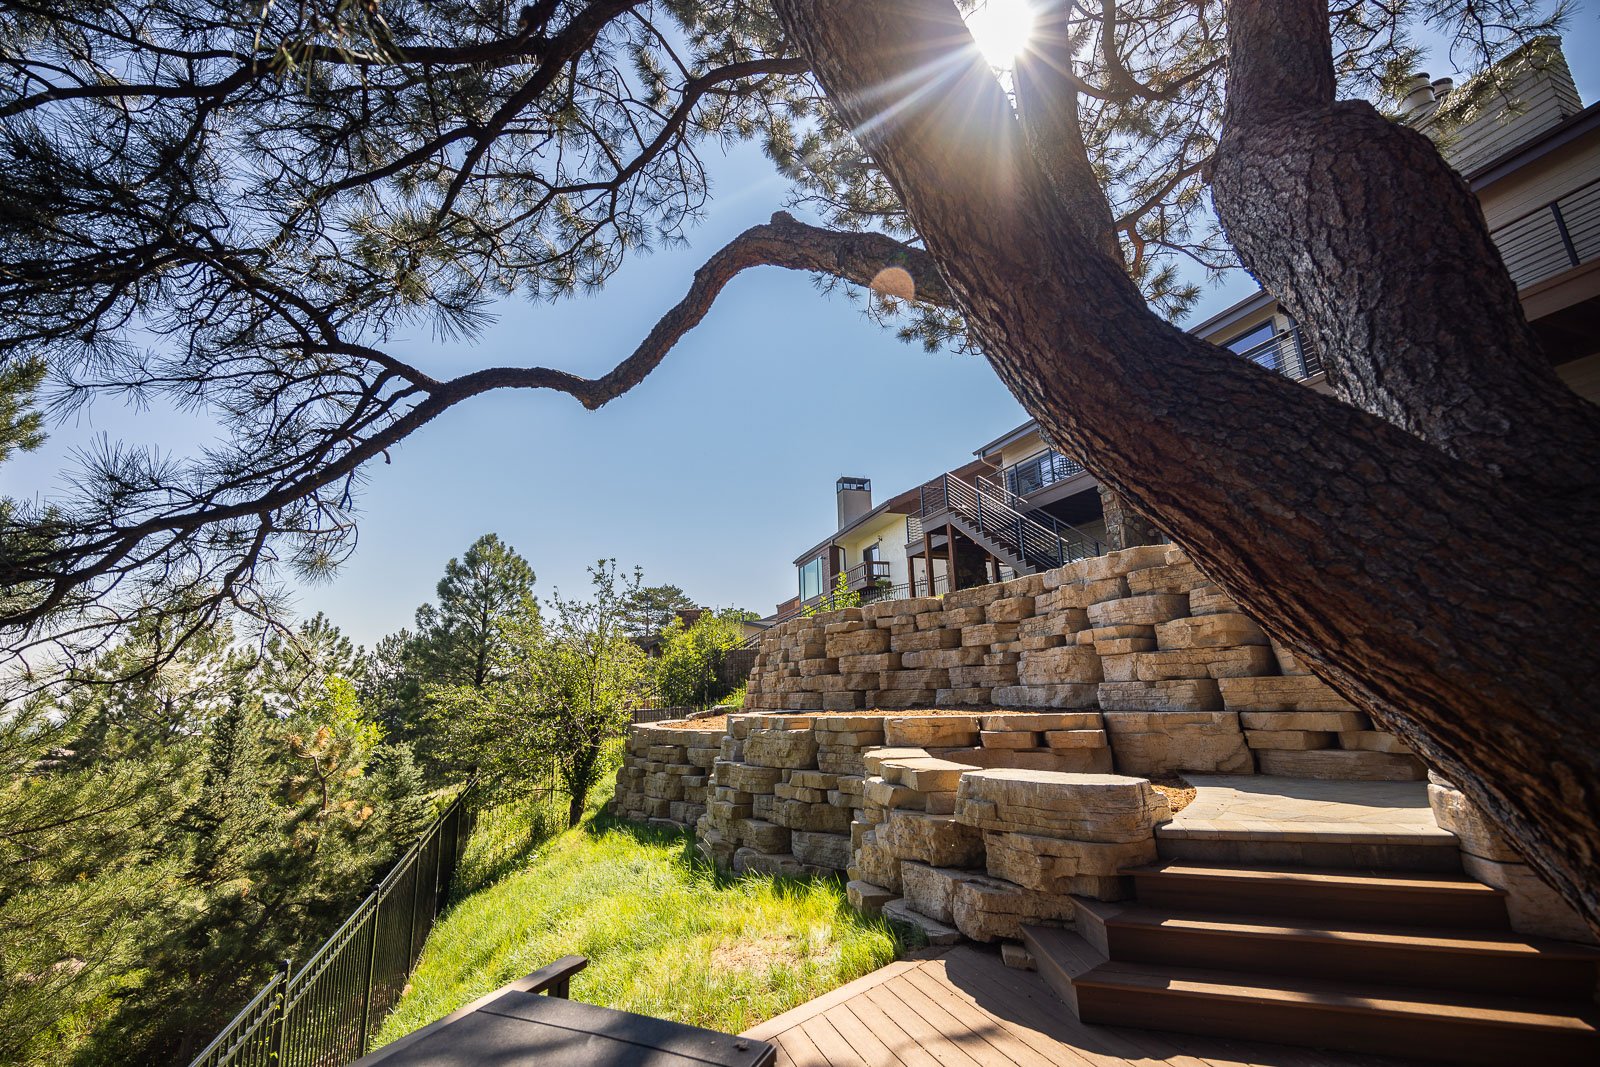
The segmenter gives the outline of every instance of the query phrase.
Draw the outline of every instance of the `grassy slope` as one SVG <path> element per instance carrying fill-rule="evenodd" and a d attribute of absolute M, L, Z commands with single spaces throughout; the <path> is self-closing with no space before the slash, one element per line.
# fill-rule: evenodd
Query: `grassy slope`
<path fill-rule="evenodd" d="M 526 825 L 526 815 L 486 819 L 474 841 L 478 854 L 498 857 L 486 865 L 469 850 L 462 873 L 474 882 L 501 875 L 457 904 L 435 926 L 406 995 L 384 1023 L 378 1044 L 394 1040 L 501 985 L 570 952 L 589 957 L 589 967 L 572 982 L 572 998 L 736 1033 L 890 962 L 899 947 L 886 924 L 851 910 L 844 900 L 842 887 L 832 882 L 792 882 L 763 877 L 722 879 L 686 860 L 685 837 L 596 816 L 579 829 L 559 834 L 513 862 L 506 859 L 505 838 L 510 825 Z"/>

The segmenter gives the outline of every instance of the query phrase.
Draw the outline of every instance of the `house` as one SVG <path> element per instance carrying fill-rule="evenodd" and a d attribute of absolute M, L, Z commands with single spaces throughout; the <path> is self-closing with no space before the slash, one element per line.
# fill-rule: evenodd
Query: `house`
<path fill-rule="evenodd" d="M 1525 312 L 1562 378 L 1581 396 L 1600 403 L 1600 105 L 1583 106 L 1557 37 L 1537 38 L 1502 61 L 1487 77 L 1457 88 L 1448 80 L 1414 76 L 1399 117 L 1439 142 L 1442 153 L 1476 192 L 1507 268 L 1518 286 Z M 798 595 L 778 607 L 775 619 L 825 601 L 842 574 L 847 587 L 867 600 L 939 593 L 1046 569 L 1105 551 L 1163 540 L 1161 533 L 1130 511 L 1080 463 L 1057 448 L 1031 420 L 976 448 L 974 461 L 874 505 L 870 480 L 861 476 L 838 479 L 836 531 L 795 558 Z M 1269 293 L 1258 291 L 1196 326 L 1190 332 L 1312 388 L 1330 392 L 1318 354 L 1303 342 L 1295 322 Z"/>

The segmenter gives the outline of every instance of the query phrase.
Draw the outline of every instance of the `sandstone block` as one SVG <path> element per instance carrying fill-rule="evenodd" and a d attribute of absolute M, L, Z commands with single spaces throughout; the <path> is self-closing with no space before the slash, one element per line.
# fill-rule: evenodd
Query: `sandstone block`
<path fill-rule="evenodd" d="M 1205 584 L 1191 591 L 1189 595 L 1190 607 L 1190 614 L 1197 616 L 1226 612 L 1239 612 L 1238 604 L 1223 593 L 1220 587 L 1214 584 Z"/>
<path fill-rule="evenodd" d="M 866 881 L 855 880 L 847 882 L 846 893 L 848 903 L 859 911 L 868 914 L 879 914 L 885 905 L 897 898 L 893 892 L 885 888 Z"/>
<path fill-rule="evenodd" d="M 1030 749 L 1040 747 L 1041 743 L 1040 734 L 1032 731 L 1010 730 L 999 731 L 983 730 L 980 734 L 980 742 L 983 748 L 1002 749 Z"/>
<path fill-rule="evenodd" d="M 950 686 L 950 676 L 946 669 L 901 670 L 881 672 L 879 684 L 876 688 L 883 690 L 923 690 L 943 688 Z"/>
<path fill-rule="evenodd" d="M 1263 749 L 1299 751 L 1325 749 L 1337 747 L 1338 734 L 1322 731 L 1282 730 L 1265 731 L 1261 730 L 1245 730 L 1246 743 L 1252 750 Z"/>
<path fill-rule="evenodd" d="M 1109 744 L 1106 730 L 1098 728 L 1076 728 L 1072 729 L 1048 730 L 1043 733 L 1043 738 L 1048 748 L 1060 750 L 1107 748 Z"/>
<path fill-rule="evenodd" d="M 826 655 L 831 658 L 851 657 L 888 652 L 890 647 L 890 635 L 883 630 L 871 628 L 849 633 L 836 634 L 828 636 L 825 643 Z"/>
<path fill-rule="evenodd" d="M 1103 641 L 1113 641 L 1127 639 L 1146 639 L 1154 641 L 1154 625 L 1117 625 L 1092 627 L 1079 631 L 1075 636 L 1075 641 L 1079 646 L 1090 645 L 1096 646 Z M 1118 654 L 1119 650 L 1112 647 L 1106 654 Z M 1097 654 L 1101 651 L 1096 647 Z"/>
<path fill-rule="evenodd" d="M 1410 748 L 1396 735 L 1378 730 L 1345 731 L 1338 734 L 1339 748 L 1390 753 L 1411 754 Z"/>
<path fill-rule="evenodd" d="M 957 590 L 946 594 L 943 598 L 943 607 L 947 612 L 953 609 L 985 608 L 990 604 L 1006 595 L 1006 591 L 1001 585 L 990 584 Z"/>
<path fill-rule="evenodd" d="M 1246 711 L 1355 711 L 1354 706 L 1319 679 L 1307 675 L 1286 677 L 1227 678 L 1219 681 L 1225 705 L 1229 710 Z"/>
<path fill-rule="evenodd" d="M 1013 641 L 1017 639 L 1017 623 L 982 623 L 977 625 L 964 627 L 960 632 L 962 645 L 970 647 L 986 647 L 998 643 Z"/>
<path fill-rule="evenodd" d="M 947 924 L 953 922 L 952 906 L 956 884 L 972 872 L 934 866 L 907 860 L 901 867 L 904 899 L 909 906 L 922 914 Z"/>
<path fill-rule="evenodd" d="M 954 647 L 902 653 L 902 667 L 908 669 L 947 669 L 981 664 L 986 654 L 983 647 Z M 949 634 L 959 642 L 959 634 L 955 631 L 935 631 Z"/>
<path fill-rule="evenodd" d="M 1522 864 L 1522 857 L 1510 845 L 1498 829 L 1483 814 L 1480 809 L 1454 788 L 1430 783 L 1428 787 L 1429 802 L 1437 824 L 1457 836 L 1461 850 L 1465 853 L 1499 863 Z"/>
<path fill-rule="evenodd" d="M 885 746 L 866 750 L 862 753 L 863 761 L 869 775 L 881 775 L 884 761 L 908 757 L 925 756 L 930 755 L 924 748 L 911 746 Z"/>
<path fill-rule="evenodd" d="M 839 657 L 841 674 L 864 674 L 871 675 L 887 670 L 899 670 L 902 665 L 901 652 L 885 652 L 881 653 L 843 656 Z"/>
<path fill-rule="evenodd" d="M 825 748 L 819 748 L 817 766 L 821 770 L 840 775 L 863 775 L 866 771 L 861 749 L 854 748 Z"/>
<path fill-rule="evenodd" d="M 1155 823 L 1171 817 L 1166 800 L 1143 779 L 1107 774 L 1076 774 L 1014 769 L 991 769 L 965 773 L 958 784 L 957 819 L 976 829 L 1025 832 L 1083 841 L 1123 842 L 1148 838 Z"/>
<path fill-rule="evenodd" d="M 935 704 L 940 707 L 965 705 L 991 704 L 992 687 L 963 687 L 936 690 Z"/>
<path fill-rule="evenodd" d="M 791 854 L 769 854 L 750 847 L 741 847 L 735 852 L 732 865 L 735 872 L 742 874 L 763 874 L 782 877 L 804 877 L 809 873 L 804 864 Z"/>
<path fill-rule="evenodd" d="M 1136 681 L 1102 682 L 1098 688 L 1100 705 L 1106 710 L 1191 711 L 1221 709 L 1223 704 L 1218 681 L 1207 679 L 1185 679 L 1153 682 Z"/>
<path fill-rule="evenodd" d="M 1109 552 L 1104 555 L 1077 562 L 1084 580 L 1089 581 L 1127 575 L 1132 571 L 1166 565 L 1167 546 L 1163 545 L 1135 546 L 1135 547 Z"/>
<path fill-rule="evenodd" d="M 743 793 L 770 793 L 781 778 L 783 773 L 773 766 L 758 766 L 753 763 L 728 763 L 728 785 Z"/>
<path fill-rule="evenodd" d="M 1157 645 L 1154 638 L 1138 637 L 1140 638 L 1123 638 L 1094 641 L 1091 646 L 1096 654 L 1102 657 L 1125 656 L 1134 653 L 1155 651 Z"/>
<path fill-rule="evenodd" d="M 1063 609 L 1021 620 L 1018 624 L 1018 640 L 1070 635 L 1087 626 L 1087 613 L 1082 609 Z"/>
<path fill-rule="evenodd" d="M 977 768 L 971 765 L 928 756 L 884 760 L 880 764 L 882 776 L 889 781 L 923 793 L 954 791 L 963 773 Z"/>
<path fill-rule="evenodd" d="M 960 648 L 960 632 L 951 630 L 935 629 L 922 630 L 891 637 L 890 648 L 903 654 L 943 649 Z"/>
<path fill-rule="evenodd" d="M 1125 842 L 1100 842 L 1064 839 L 1025 833 L 1000 832 L 985 834 L 986 871 L 992 876 L 1010 881 L 1036 893 L 1056 898 L 1077 895 L 1106 900 L 1118 900 L 1129 895 L 1127 879 L 1119 873 L 1126 868 L 1154 862 L 1157 856 L 1153 835 Z"/>
<path fill-rule="evenodd" d="M 1131 596 L 1115 600 L 1108 600 L 1093 604 L 1087 610 L 1090 623 L 1095 627 L 1118 625 L 1153 625 L 1186 615 L 1189 609 L 1188 597 L 1169 594 L 1147 594 L 1142 596 Z"/>
<path fill-rule="evenodd" d="M 814 766 L 818 747 L 816 739 L 809 730 L 781 730 L 761 729 L 751 731 L 745 742 L 745 758 L 748 763 L 770 768 L 801 768 Z"/>
<path fill-rule="evenodd" d="M 985 611 L 985 621 L 991 623 L 1018 623 L 1032 616 L 1035 610 L 1035 599 L 1030 596 L 1015 596 L 994 601 L 987 605 Z"/>
<path fill-rule="evenodd" d="M 1192 590 L 1208 582 L 1193 564 L 1186 560 L 1179 563 L 1169 563 L 1154 567 L 1149 567 L 1129 572 L 1126 576 L 1130 593 L 1136 595 L 1155 593 L 1180 594 L 1187 596 Z"/>
<path fill-rule="evenodd" d="M 853 848 L 851 873 L 852 877 L 885 887 L 898 896 L 901 886 L 901 860 L 891 851 L 878 842 L 876 828 L 863 832 L 860 842 Z"/>
<path fill-rule="evenodd" d="M 850 838 L 848 834 L 820 833 L 797 831 L 792 834 L 792 846 L 794 857 L 804 864 L 841 871 L 850 866 L 851 858 Z"/>
<path fill-rule="evenodd" d="M 1024 730 L 1033 731 L 1077 729 L 1098 727 L 1101 722 L 1098 712 L 1067 712 L 1045 713 L 1006 712 L 982 716 L 981 727 L 987 730 Z"/>
<path fill-rule="evenodd" d="M 943 945 L 954 944 L 960 941 L 961 935 L 958 930 L 933 918 L 921 914 L 909 906 L 904 899 L 896 899 L 884 905 L 882 912 L 883 916 L 890 921 L 915 930 L 928 945 Z"/>
<path fill-rule="evenodd" d="M 1191 678 L 1253 677 L 1275 669 L 1275 662 L 1268 648 L 1254 644 L 1234 647 L 1204 647 L 1140 653 L 1135 654 L 1133 666 L 1136 680 L 1155 681 Z M 1217 619 L 1226 616 L 1210 616 Z"/>
<path fill-rule="evenodd" d="M 996 687 L 992 692 L 991 698 L 994 704 L 1001 707 L 1030 707 L 1085 708 L 1097 706 L 1099 701 L 1098 685 L 1094 683 L 1069 683 L 1053 685 Z"/>
<path fill-rule="evenodd" d="M 1098 682 L 1103 678 L 1100 658 L 1094 651 L 1074 645 L 1023 653 L 1017 672 L 1017 683 L 1030 686 Z"/>
<path fill-rule="evenodd" d="M 1125 578 L 1120 576 L 1096 580 L 1085 581 L 1082 588 L 1081 602 L 1090 610 L 1096 605 L 1126 599 L 1130 595 Z M 1091 610 L 1089 617 L 1092 625 L 1096 625 L 1094 615 Z"/>
<path fill-rule="evenodd" d="M 880 689 L 867 691 L 866 702 L 869 707 L 885 710 L 905 710 L 933 706 L 937 690 L 933 689 Z"/>
<path fill-rule="evenodd" d="M 1155 630 L 1159 647 L 1164 650 L 1203 648 L 1217 648 L 1246 645 L 1255 646 L 1268 646 L 1267 636 L 1255 622 L 1243 614 L 1233 613 L 1215 613 L 1196 617 L 1177 618 L 1156 625 Z"/>
<path fill-rule="evenodd" d="M 822 706 L 824 710 L 845 711 L 861 709 L 864 705 L 864 694 L 856 691 L 839 691 L 822 693 Z"/>
<path fill-rule="evenodd" d="M 1465 853 L 1462 857 L 1463 868 L 1468 875 L 1507 892 L 1506 903 L 1512 928 L 1521 933 L 1587 943 L 1595 943 L 1595 935 L 1562 898 L 1525 864 L 1500 862 Z"/>
<path fill-rule="evenodd" d="M 950 668 L 950 686 L 958 688 L 991 688 L 1016 684 L 1019 669 L 1013 665 L 987 665 Z"/>
<path fill-rule="evenodd" d="M 1416 757 L 1406 754 L 1331 749 L 1316 751 L 1283 751 L 1263 750 L 1256 753 L 1261 773 L 1282 776 L 1339 780 L 1392 781 L 1424 780 L 1427 769 Z"/>
<path fill-rule="evenodd" d="M 1308 675 L 1311 673 L 1293 652 L 1275 640 L 1269 639 L 1271 648 L 1279 667 L 1281 674 L 1288 676 Z"/>
<path fill-rule="evenodd" d="M 1221 711 L 1146 712 L 1107 710 L 1103 714 L 1118 769 L 1124 774 L 1147 775 L 1183 771 L 1218 773 L 1249 774 L 1256 769 L 1235 714 Z"/>
<path fill-rule="evenodd" d="M 966 627 L 984 623 L 985 607 L 981 605 L 976 607 L 957 608 L 947 606 L 941 614 L 941 625 L 945 628 L 960 630 Z"/>
<path fill-rule="evenodd" d="M 1304 712 L 1280 711 L 1247 711 L 1239 713 L 1241 722 L 1245 729 L 1271 731 L 1301 730 L 1306 731 L 1323 731 L 1341 733 L 1368 730 L 1370 725 L 1366 716 L 1352 711 Z"/>
<path fill-rule="evenodd" d="M 978 716 L 958 715 L 919 716 L 890 717 L 885 720 L 885 739 L 889 746 L 946 747 L 964 747 L 976 744 L 980 721 Z"/>
<path fill-rule="evenodd" d="M 731 825 L 733 835 L 741 845 L 766 853 L 785 853 L 789 850 L 791 834 L 789 829 L 764 820 L 751 818 L 737 821 Z"/>
<path fill-rule="evenodd" d="M 954 883 L 951 906 L 953 924 L 964 935 L 974 940 L 986 942 L 1001 940 L 1015 941 L 1021 938 L 1023 925 L 1049 925 L 1070 922 L 1075 916 L 1075 905 L 1070 897 L 1062 895 L 1043 895 L 1004 879 L 979 875 L 969 875 Z"/>
<path fill-rule="evenodd" d="M 1101 655 L 1102 675 L 1105 682 L 1138 682 L 1136 653 Z M 1097 647 L 1102 642 L 1096 642 Z"/>
<path fill-rule="evenodd" d="M 915 860 L 937 867 L 973 867 L 983 862 L 983 841 L 977 830 L 957 820 L 955 816 L 918 813 L 896 809 L 888 812 L 884 821 L 873 832 L 881 845 L 901 860 Z"/>
<path fill-rule="evenodd" d="M 778 800 L 774 802 L 770 821 L 794 831 L 804 831 L 817 833 L 848 834 L 851 820 L 851 812 L 826 803 L 824 797 L 821 802 L 810 802 L 802 800 Z"/>
<path fill-rule="evenodd" d="M 939 610 L 943 602 L 937 597 L 917 597 L 894 600 L 886 600 L 863 606 L 860 610 L 864 619 L 872 620 L 890 617 L 913 617 L 921 613 Z"/>
<path fill-rule="evenodd" d="M 1008 968 L 1027 971 L 1037 971 L 1037 963 L 1031 953 L 1021 944 L 1008 941 L 1002 943 L 1001 948 L 1002 963 Z"/>

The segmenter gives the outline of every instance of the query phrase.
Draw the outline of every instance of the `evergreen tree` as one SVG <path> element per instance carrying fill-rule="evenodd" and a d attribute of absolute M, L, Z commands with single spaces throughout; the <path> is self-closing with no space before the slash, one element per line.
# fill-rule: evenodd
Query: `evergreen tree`
<path fill-rule="evenodd" d="M 678 585 L 667 584 L 642 587 L 627 595 L 625 606 L 624 628 L 637 642 L 646 643 L 658 637 L 674 620 L 680 611 L 689 611 L 698 607 Z"/>
<path fill-rule="evenodd" d="M 448 685 L 469 685 L 482 690 L 500 666 L 499 660 L 506 644 L 502 636 L 505 621 L 537 620 L 538 608 L 532 592 L 536 577 L 528 562 L 491 532 L 477 539 L 459 559 L 452 558 L 436 588 L 437 604 L 423 605 L 416 613 L 418 666 L 432 683 Z"/>

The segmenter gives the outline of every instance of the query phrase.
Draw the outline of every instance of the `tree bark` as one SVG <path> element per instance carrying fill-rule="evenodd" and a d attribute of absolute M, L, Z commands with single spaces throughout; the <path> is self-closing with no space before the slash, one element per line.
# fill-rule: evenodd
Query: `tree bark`
<path fill-rule="evenodd" d="M 1466 461 L 1482 464 L 1521 496 L 1592 494 L 1600 477 L 1600 412 L 1560 382 L 1528 324 L 1475 196 L 1423 134 L 1388 120 L 1363 101 L 1335 102 L 1327 0 L 1240 0 L 1227 6 L 1230 48 L 1225 125 L 1211 180 L 1217 213 L 1247 268 L 1311 334 L 1338 395 Z"/>
<path fill-rule="evenodd" d="M 833 102 L 892 182 L 993 366 L 1051 438 L 1074 450 L 1105 483 L 1159 523 L 1208 575 L 1339 690 L 1403 738 L 1491 813 L 1555 887 L 1600 928 L 1600 752 L 1590 691 L 1600 664 L 1600 558 L 1578 514 L 1594 505 L 1585 484 L 1558 506 L 1530 509 L 1506 491 L 1510 472 L 1531 478 L 1532 458 L 1512 465 L 1512 453 L 1552 447 L 1542 432 L 1509 425 L 1478 435 L 1442 411 L 1426 439 L 1398 424 L 1415 416 L 1377 416 L 1300 386 L 1183 333 L 1151 313 L 1121 268 L 1059 197 L 1026 146 L 1006 97 L 971 48 L 953 5 L 915 0 L 776 0 L 780 15 Z M 1452 333 L 1428 340 L 1436 360 L 1469 375 L 1487 365 L 1521 397 L 1546 392 L 1524 352 L 1493 352 L 1519 332 L 1503 325 L 1487 340 Z M 1264 84 L 1285 84 L 1299 62 L 1285 22 L 1233 43 L 1232 63 L 1244 48 L 1282 51 Z M 1327 263 L 1303 268 L 1331 308 L 1359 295 L 1374 278 Z M 1302 320 L 1314 343 L 1377 379 L 1387 373 L 1387 353 L 1320 337 L 1325 324 L 1313 313 Z M 1324 123 L 1318 136 L 1348 157 L 1370 153 L 1360 126 Z M 1451 176 L 1436 166 L 1407 186 L 1449 207 Z M 1413 256 L 1399 256 L 1383 287 L 1426 288 Z M 1396 386 L 1423 412 L 1433 381 Z M 1357 229 L 1360 219 L 1331 218 L 1326 229 Z M 1560 470 L 1571 460 L 1542 452 Z M 1480 399 L 1490 409 L 1497 385 Z"/>

